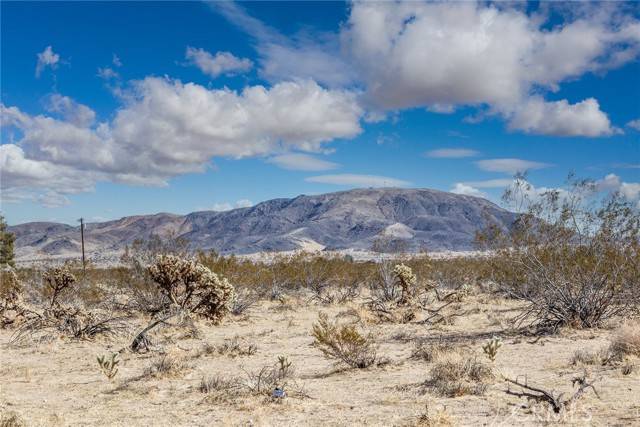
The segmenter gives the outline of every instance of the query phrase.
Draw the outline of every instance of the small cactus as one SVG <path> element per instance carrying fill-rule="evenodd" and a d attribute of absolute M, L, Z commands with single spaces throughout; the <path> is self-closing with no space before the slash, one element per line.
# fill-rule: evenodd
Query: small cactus
<path fill-rule="evenodd" d="M 105 355 L 96 357 L 102 373 L 106 376 L 109 381 L 113 379 L 118 372 L 117 366 L 119 363 L 118 357 L 118 353 L 113 353 L 109 359 Z"/>
<path fill-rule="evenodd" d="M 393 272 L 400 286 L 402 293 L 400 301 L 401 303 L 405 303 L 409 301 L 413 296 L 414 289 L 417 281 L 417 278 L 410 267 L 405 265 L 401 263 L 394 266 Z"/>
<path fill-rule="evenodd" d="M 502 347 L 503 343 L 499 337 L 494 336 L 483 345 L 483 351 L 492 362 L 495 361 L 499 348 Z"/>

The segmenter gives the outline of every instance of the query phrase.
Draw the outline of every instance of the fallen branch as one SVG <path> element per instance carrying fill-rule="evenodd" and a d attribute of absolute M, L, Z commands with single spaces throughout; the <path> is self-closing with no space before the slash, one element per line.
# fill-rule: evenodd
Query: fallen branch
<path fill-rule="evenodd" d="M 512 391 L 509 387 L 506 391 L 507 394 L 519 397 L 525 397 L 540 402 L 545 402 L 550 405 L 555 413 L 558 413 L 570 406 L 584 394 L 590 387 L 598 398 L 600 398 L 593 384 L 598 380 L 588 380 L 586 372 L 582 376 L 573 378 L 572 385 L 578 384 L 578 388 L 572 396 L 567 399 L 563 399 L 565 393 L 560 393 L 555 396 L 553 391 L 549 391 L 528 384 L 527 378 L 522 382 L 516 378 L 515 380 L 504 377 L 505 381 L 520 387 L 523 391 Z"/>

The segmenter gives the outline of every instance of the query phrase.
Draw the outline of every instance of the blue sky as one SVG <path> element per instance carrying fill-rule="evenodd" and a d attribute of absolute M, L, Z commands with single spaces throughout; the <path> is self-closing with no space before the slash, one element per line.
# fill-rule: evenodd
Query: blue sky
<path fill-rule="evenodd" d="M 640 198 L 640 8 L 637 3 L 552 3 L 530 4 L 281 2 L 277 3 L 129 2 L 2 2 L 2 61 L 1 66 L 2 134 L 0 149 L 2 211 L 10 224 L 32 221 L 74 222 L 80 215 L 92 221 L 159 212 L 176 213 L 247 206 L 268 199 L 372 186 L 425 187 L 497 199 L 515 172 L 526 171 L 534 194 L 560 186 L 569 172 L 598 181 L 599 192 L 619 191 L 635 204 Z"/>

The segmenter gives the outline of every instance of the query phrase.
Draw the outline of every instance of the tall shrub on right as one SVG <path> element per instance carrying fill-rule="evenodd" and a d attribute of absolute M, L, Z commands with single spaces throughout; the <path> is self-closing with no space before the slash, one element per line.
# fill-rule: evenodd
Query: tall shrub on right
<path fill-rule="evenodd" d="M 504 199 L 514 205 L 521 213 L 510 230 L 502 230 L 494 226 L 490 227 L 477 237 L 480 244 L 495 251 L 495 256 L 490 259 L 491 278 L 504 292 L 529 304 L 519 319 L 545 330 L 554 330 L 560 326 L 597 327 L 611 317 L 624 314 L 637 307 L 640 277 L 640 215 L 637 208 L 619 194 L 598 200 L 596 184 L 589 181 L 577 181 L 570 177 L 567 190 L 550 190 L 541 194 L 532 189 L 523 176 L 517 176 L 512 187 L 505 192 Z"/>

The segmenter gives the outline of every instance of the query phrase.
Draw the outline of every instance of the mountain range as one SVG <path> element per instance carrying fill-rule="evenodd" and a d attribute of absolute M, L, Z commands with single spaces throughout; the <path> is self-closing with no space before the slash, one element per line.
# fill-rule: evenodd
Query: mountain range
<path fill-rule="evenodd" d="M 492 222 L 509 229 L 516 215 L 485 199 L 428 189 L 377 188 L 373 189 L 359 189 L 316 195 L 302 195 L 289 199 L 284 198 L 265 201 L 254 206 L 226 211 L 203 211 L 182 215 L 164 213 L 126 217 L 111 221 L 85 224 L 85 248 L 90 257 L 120 251 L 137 239 L 148 239 L 154 235 L 180 237 L 186 239 L 192 249 L 213 249 L 224 254 L 244 254 L 273 251 L 306 250 L 371 250 L 374 244 L 381 241 L 401 242 L 403 247 L 411 251 L 426 249 L 430 251 L 452 250 L 459 251 L 473 249 L 474 234 Z M 16 235 L 16 254 L 17 260 L 51 256 L 79 256 L 81 247 L 79 226 L 50 222 L 32 222 L 9 227 L 9 231 Z"/>

